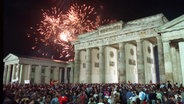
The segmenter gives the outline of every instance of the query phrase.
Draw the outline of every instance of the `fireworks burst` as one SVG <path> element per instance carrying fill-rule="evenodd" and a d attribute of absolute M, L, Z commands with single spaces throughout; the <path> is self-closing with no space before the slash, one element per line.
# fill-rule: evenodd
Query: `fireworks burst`
<path fill-rule="evenodd" d="M 81 6 L 80 6 L 75 3 L 75 4 L 72 5 L 67 13 L 68 20 L 67 18 L 66 23 L 70 25 L 70 26 L 74 28 L 75 32 L 74 30 L 75 34 L 81 34 L 85 32 L 88 32 L 97 28 L 97 25 L 95 25 L 100 23 L 95 23 L 94 21 L 97 16 L 97 14 L 94 10 L 94 7 L 88 6 L 85 4 L 84 4 Z"/>
<path fill-rule="evenodd" d="M 71 6 L 67 12 L 65 13 L 59 9 L 55 7 L 50 10 L 42 10 L 43 16 L 43 20 L 37 26 L 35 36 L 34 38 L 35 44 L 32 48 L 33 50 L 37 50 L 41 55 L 50 57 L 54 59 L 60 59 L 68 61 L 73 60 L 74 56 L 74 51 L 73 46 L 71 42 L 76 40 L 78 35 L 87 32 L 91 31 L 95 29 L 101 25 L 111 21 L 105 20 L 105 18 L 102 22 L 101 19 L 99 15 L 95 12 L 95 8 L 84 4 L 80 6 L 76 3 L 72 5 Z M 32 37 L 29 34 L 28 37 Z M 96 20 L 95 22 L 93 21 Z"/>

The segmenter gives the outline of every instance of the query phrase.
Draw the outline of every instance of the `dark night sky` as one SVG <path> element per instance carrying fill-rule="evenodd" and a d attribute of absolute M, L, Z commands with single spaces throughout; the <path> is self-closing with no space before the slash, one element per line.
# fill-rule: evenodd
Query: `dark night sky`
<path fill-rule="evenodd" d="M 10 53 L 25 55 L 32 55 L 33 51 L 31 48 L 32 44 L 33 44 L 31 40 L 28 39 L 26 35 L 29 30 L 29 27 L 33 26 L 38 23 L 40 22 L 42 16 L 41 11 L 41 9 L 44 9 L 52 7 L 58 3 L 62 3 L 65 8 L 67 4 L 70 0 L 17 0 L 3 0 L 3 53 L 3 57 Z M 111 19 L 126 21 L 132 20 L 160 13 L 162 13 L 170 20 L 171 20 L 183 14 L 184 14 L 184 6 L 182 0 L 172 0 L 174 1 L 168 0 L 153 0 L 155 1 L 149 0 L 144 0 L 146 1 L 140 0 L 80 0 L 80 3 L 84 3 L 84 2 L 88 4 L 95 5 L 98 3 L 98 5 L 103 5 L 104 10 L 102 11 L 104 15 Z"/>

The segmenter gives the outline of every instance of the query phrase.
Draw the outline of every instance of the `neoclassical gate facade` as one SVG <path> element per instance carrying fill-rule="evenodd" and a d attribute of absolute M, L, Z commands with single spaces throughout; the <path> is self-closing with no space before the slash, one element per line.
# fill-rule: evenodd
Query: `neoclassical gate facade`
<path fill-rule="evenodd" d="M 167 66 L 165 63 L 164 58 L 167 59 L 167 56 L 163 53 L 166 52 L 166 48 L 164 48 L 166 43 L 161 39 L 163 38 L 162 33 L 157 30 L 169 21 L 166 18 L 163 14 L 158 14 L 156 15 L 147 17 L 127 22 L 120 21 L 115 23 L 103 26 L 94 31 L 84 34 L 78 36 L 78 41 L 74 42 L 75 50 L 74 82 L 87 83 L 113 83 L 122 82 L 143 83 L 149 83 L 151 80 L 154 84 L 158 81 L 165 82 L 167 78 L 172 79 L 167 72 L 165 68 Z"/>

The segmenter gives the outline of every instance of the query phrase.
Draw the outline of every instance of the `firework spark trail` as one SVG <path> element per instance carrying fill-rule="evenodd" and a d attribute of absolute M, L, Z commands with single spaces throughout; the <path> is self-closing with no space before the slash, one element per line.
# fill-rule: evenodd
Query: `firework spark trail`
<path fill-rule="evenodd" d="M 80 6 L 76 3 L 72 5 L 71 5 L 70 9 L 68 11 L 65 16 L 67 16 L 64 18 L 68 18 L 63 21 L 64 25 L 69 29 L 66 30 L 70 30 L 71 35 L 72 39 L 76 40 L 77 39 L 77 35 L 82 34 L 86 32 L 92 31 L 93 30 L 100 26 L 101 21 L 100 18 L 95 10 L 95 8 L 91 6 L 86 6 L 88 5 L 84 4 L 81 6 Z M 99 17 L 99 21 L 96 21 L 94 23 L 94 19 L 95 21 L 98 16 Z"/>
<path fill-rule="evenodd" d="M 32 47 L 33 50 L 37 50 L 38 52 L 44 56 L 48 56 L 48 55 L 52 54 L 51 58 L 58 59 L 73 60 L 74 56 L 74 48 L 71 42 L 76 40 L 78 35 L 87 32 L 94 30 L 102 24 L 109 22 L 105 19 L 102 21 L 100 16 L 96 12 L 94 7 L 88 6 L 84 3 L 81 7 L 76 3 L 72 5 L 71 6 L 67 12 L 65 13 L 59 9 L 55 7 L 50 10 L 42 10 L 43 14 L 43 20 L 38 24 L 38 28 L 35 30 L 39 33 L 35 35 L 35 46 Z M 47 51 L 49 50 L 53 51 L 51 52 Z M 27 36 L 30 37 L 30 36 L 31 35 Z M 93 21 L 96 20 L 95 22 Z"/>
<path fill-rule="evenodd" d="M 85 4 L 84 4 L 81 6 L 80 6 L 75 3 L 75 4 L 72 5 L 67 13 L 68 20 L 67 18 L 66 23 L 67 23 L 73 27 L 75 28 L 75 34 L 81 34 L 85 32 L 88 32 L 97 28 L 98 27 L 94 24 L 93 20 L 94 22 L 94 18 L 98 15 L 97 14 L 94 10 L 94 7 L 88 6 Z"/>
<path fill-rule="evenodd" d="M 50 0 L 50 3 L 55 6 L 55 7 L 60 8 L 64 11 L 67 11 L 71 4 L 72 4 L 77 0 Z"/>
<path fill-rule="evenodd" d="M 43 14 L 43 20 L 38 24 L 38 28 L 36 30 L 38 33 L 36 37 L 35 35 L 35 46 L 32 47 L 33 50 L 37 50 L 41 55 L 46 56 L 51 53 L 48 53 L 49 48 L 53 48 L 51 50 L 61 53 L 60 52 L 63 54 L 59 54 L 60 59 L 61 58 L 66 57 L 66 58 L 71 56 L 66 54 L 69 54 L 69 51 L 73 52 L 72 48 L 67 48 L 70 47 L 74 47 L 68 41 L 68 39 L 70 39 L 67 35 L 71 34 L 69 33 L 65 30 L 64 29 L 66 28 L 65 25 L 61 25 L 63 24 L 63 20 L 65 16 L 64 15 L 60 9 L 56 9 L 56 7 L 55 7 L 50 10 L 42 10 Z M 54 58 L 54 56 L 50 56 L 53 58 Z"/>

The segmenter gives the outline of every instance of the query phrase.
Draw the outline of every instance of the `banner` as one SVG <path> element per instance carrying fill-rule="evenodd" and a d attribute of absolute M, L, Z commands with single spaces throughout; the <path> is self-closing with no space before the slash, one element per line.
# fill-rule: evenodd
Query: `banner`
<path fill-rule="evenodd" d="M 24 84 L 30 84 L 30 80 L 24 80 Z"/>

